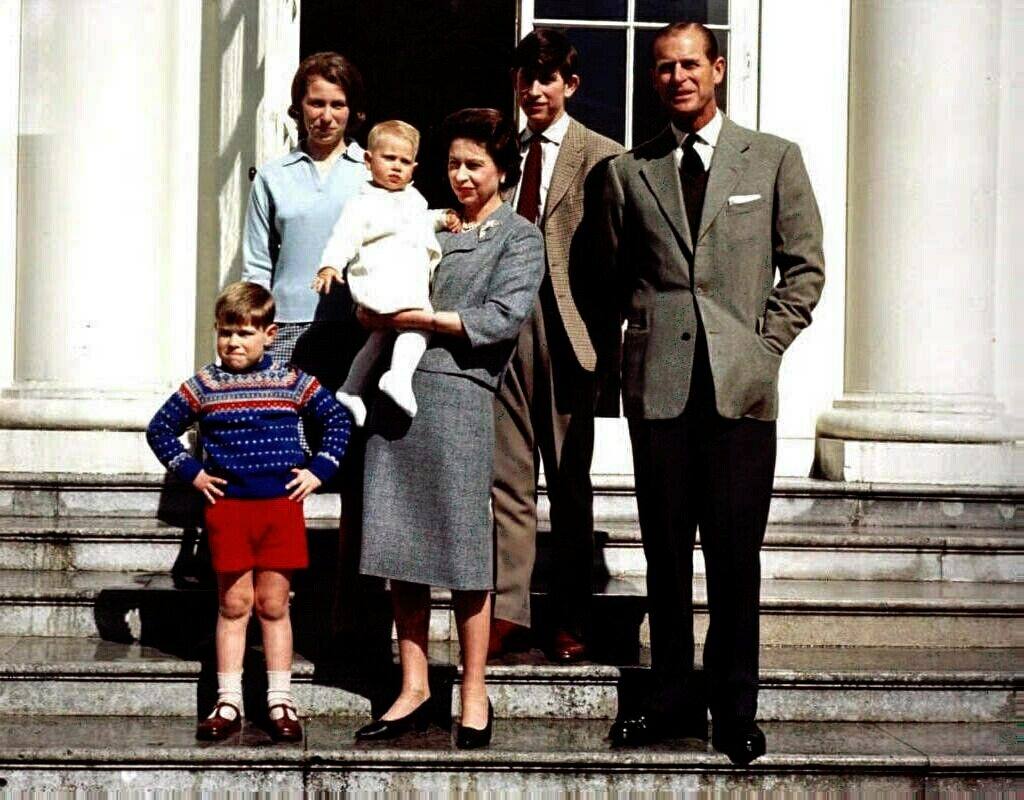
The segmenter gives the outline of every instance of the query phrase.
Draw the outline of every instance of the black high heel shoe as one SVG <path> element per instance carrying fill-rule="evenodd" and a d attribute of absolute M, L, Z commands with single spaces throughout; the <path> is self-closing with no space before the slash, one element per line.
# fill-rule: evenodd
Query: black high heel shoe
<path fill-rule="evenodd" d="M 356 731 L 355 736 L 356 741 L 380 741 L 393 739 L 414 730 L 421 733 L 427 730 L 431 719 L 429 706 L 430 702 L 429 698 L 410 713 L 402 717 L 391 720 L 378 719 L 371 722 Z"/>
<path fill-rule="evenodd" d="M 488 699 L 488 708 L 487 723 L 484 729 L 477 729 L 458 724 L 455 743 L 458 749 L 474 749 L 488 746 L 491 740 L 494 714 L 492 703 Z"/>

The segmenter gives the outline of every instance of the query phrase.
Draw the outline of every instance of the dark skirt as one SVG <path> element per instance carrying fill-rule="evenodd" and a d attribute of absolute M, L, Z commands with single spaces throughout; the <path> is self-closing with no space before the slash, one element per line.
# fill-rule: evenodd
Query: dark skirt
<path fill-rule="evenodd" d="M 413 386 L 419 411 L 412 421 L 381 395 L 375 399 L 367 421 L 362 540 L 360 570 L 365 574 L 460 590 L 493 590 L 493 529 L 490 508 L 494 440 L 492 391 L 465 377 L 418 371 L 414 375 Z"/>

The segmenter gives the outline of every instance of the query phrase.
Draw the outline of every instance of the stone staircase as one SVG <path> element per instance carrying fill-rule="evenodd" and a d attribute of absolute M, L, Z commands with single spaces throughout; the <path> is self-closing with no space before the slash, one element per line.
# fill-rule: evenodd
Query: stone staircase
<path fill-rule="evenodd" d="M 1021 489 L 947 488 L 778 481 L 764 551 L 760 714 L 770 753 L 746 769 L 737 769 L 699 740 L 680 740 L 641 750 L 612 750 L 605 738 L 611 717 L 637 699 L 646 679 L 649 658 L 643 586 L 644 564 L 629 486 L 602 480 L 596 506 L 600 536 L 593 663 L 551 666 L 538 650 L 512 655 L 489 667 L 489 687 L 498 718 L 493 746 L 486 751 L 456 752 L 444 727 L 382 747 L 354 746 L 352 732 L 392 697 L 397 677 L 385 587 L 337 568 L 337 496 L 321 495 L 307 504 L 313 567 L 295 583 L 296 694 L 310 718 L 302 744 L 273 746 L 255 719 L 236 740 L 207 746 L 193 741 L 194 717 L 216 694 L 211 635 L 216 613 L 215 593 L 196 542 L 196 499 L 191 490 L 161 476 L 0 475 L 0 795 L 101 790 L 316 791 L 555 792 L 591 793 L 759 791 L 769 796 L 898 793 L 921 795 L 1019 795 L 1024 771 L 1019 695 L 1024 673 L 1024 537 Z M 431 623 L 433 700 L 440 724 L 458 713 L 458 651 L 448 593 L 435 590 Z M 246 665 L 247 705 L 261 708 L 262 655 L 255 640 Z M 549 568 L 543 534 L 533 603 L 540 628 L 544 625 Z M 700 552 L 695 551 L 698 634 L 702 639 L 705 609 Z"/>

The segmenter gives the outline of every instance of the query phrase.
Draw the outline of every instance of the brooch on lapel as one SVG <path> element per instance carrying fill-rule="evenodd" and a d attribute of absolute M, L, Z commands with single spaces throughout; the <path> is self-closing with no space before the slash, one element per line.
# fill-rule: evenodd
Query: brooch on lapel
<path fill-rule="evenodd" d="M 485 239 L 488 231 L 500 226 L 501 222 L 500 220 L 492 219 L 487 219 L 480 227 L 478 231 L 478 238 L 481 242 Z"/>

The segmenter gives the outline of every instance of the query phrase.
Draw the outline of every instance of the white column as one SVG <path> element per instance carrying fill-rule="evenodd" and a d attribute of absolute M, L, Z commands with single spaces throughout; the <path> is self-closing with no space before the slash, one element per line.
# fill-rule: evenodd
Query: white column
<path fill-rule="evenodd" d="M 852 4 L 850 73 L 846 338 L 844 394 L 818 421 L 817 464 L 827 478 L 852 480 L 942 483 L 1013 483 L 1021 479 L 1020 432 L 994 395 L 996 179 L 999 128 L 1000 0 L 957 0 L 953 2 L 862 0 Z"/>
<path fill-rule="evenodd" d="M 158 467 L 143 444 L 141 431 L 164 397 L 192 369 L 195 302 L 199 86 L 201 18 L 199 4 L 173 0 L 24 0 L 22 4 L 18 152 L 16 291 L 13 381 L 0 392 L 0 461 L 5 468 L 26 471 L 142 471 Z"/>

